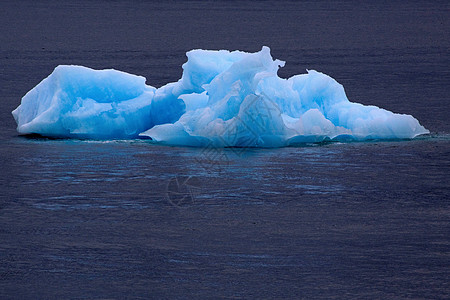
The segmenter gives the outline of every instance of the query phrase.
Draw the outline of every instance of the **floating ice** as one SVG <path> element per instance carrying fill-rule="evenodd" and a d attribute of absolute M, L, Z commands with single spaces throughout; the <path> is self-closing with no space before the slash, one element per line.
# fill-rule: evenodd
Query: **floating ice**
<path fill-rule="evenodd" d="M 145 85 L 145 78 L 113 70 L 96 71 L 91 69 L 79 66 L 58 66 L 51 75 L 40 83 L 23 97 L 21 105 L 12 113 L 18 125 L 17 131 L 22 134 L 29 134 L 33 133 L 53 137 L 113 138 L 122 138 L 132 136 L 136 136 L 153 125 L 150 117 L 152 100 L 156 89 Z"/>
<path fill-rule="evenodd" d="M 125 138 L 148 137 L 155 142 L 172 145 L 227 147 L 277 147 L 309 142 L 362 140 L 377 139 L 409 139 L 421 134 L 429 133 L 416 119 L 409 115 L 396 114 L 374 106 L 366 106 L 348 101 L 342 86 L 329 76 L 315 71 L 285 79 L 279 78 L 277 72 L 284 62 L 272 59 L 269 48 L 265 47 L 259 52 L 255 53 L 220 51 L 194 50 L 187 53 L 188 60 L 183 66 L 183 77 L 177 82 L 168 84 L 158 89 L 145 84 L 145 78 L 113 70 L 98 71 L 78 66 L 58 66 L 53 73 L 24 96 L 20 106 L 12 112 L 17 123 L 19 133 L 58 137 L 107 138 Z"/>

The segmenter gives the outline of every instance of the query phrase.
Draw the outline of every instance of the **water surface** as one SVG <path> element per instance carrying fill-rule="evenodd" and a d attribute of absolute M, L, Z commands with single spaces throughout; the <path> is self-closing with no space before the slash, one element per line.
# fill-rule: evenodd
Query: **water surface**
<path fill-rule="evenodd" d="M 449 4 L 444 1 L 414 1 L 406 3 L 257 1 L 175 1 L 162 3 L 150 1 L 85 1 L 35 2 L 6 0 L 0 7 L 0 104 L 1 201 L 0 206 L 0 298 L 65 298 L 314 298 L 448 298 L 450 294 L 448 283 L 450 262 L 449 243 L 450 108 L 448 95 L 450 60 Z M 285 78 L 312 68 L 329 74 L 343 84 L 351 101 L 375 105 L 397 112 L 411 114 L 433 133 L 429 136 L 409 141 L 354 143 L 336 143 L 277 149 L 202 149 L 157 146 L 145 141 L 102 141 L 56 140 L 18 137 L 10 111 L 20 103 L 21 97 L 60 64 L 79 64 L 95 68 L 113 68 L 145 76 L 149 85 L 159 86 L 179 79 L 186 51 L 195 48 L 258 51 L 264 44 L 272 48 L 273 57 L 288 61 L 279 74 Z"/>

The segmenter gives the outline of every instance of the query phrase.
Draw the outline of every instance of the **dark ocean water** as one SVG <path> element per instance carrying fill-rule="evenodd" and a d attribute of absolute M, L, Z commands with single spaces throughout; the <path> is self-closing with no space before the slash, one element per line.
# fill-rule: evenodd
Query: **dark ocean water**
<path fill-rule="evenodd" d="M 0 299 L 238 298 L 346 299 L 351 298 L 411 298 L 450 299 L 450 4 L 445 1 L 372 2 L 334 1 L 85 1 L 4 1 L 0 2 Z M 285 78 L 312 68 L 330 75 L 343 85 L 351 101 L 375 105 L 397 112 L 414 115 L 433 134 L 410 141 L 351 143 L 338 143 L 279 149 L 202 149 L 157 146 L 144 141 L 93 141 L 37 139 L 18 136 L 10 112 L 19 105 L 21 97 L 61 64 L 79 64 L 99 69 L 112 68 L 144 76 L 149 84 L 157 87 L 180 78 L 186 51 L 194 48 L 257 51 L 264 45 L 271 47 L 273 56 L 287 62 L 279 74 Z"/>

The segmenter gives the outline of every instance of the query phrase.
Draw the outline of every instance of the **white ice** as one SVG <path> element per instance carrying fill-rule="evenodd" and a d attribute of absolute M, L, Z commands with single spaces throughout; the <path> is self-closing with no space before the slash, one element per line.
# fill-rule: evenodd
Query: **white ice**
<path fill-rule="evenodd" d="M 349 101 L 342 86 L 329 76 L 313 70 L 287 79 L 278 78 L 277 71 L 285 62 L 272 59 L 269 48 L 264 46 L 260 52 L 253 53 L 221 51 L 193 50 L 187 53 L 188 60 L 183 66 L 183 77 L 177 82 L 168 84 L 158 89 L 145 84 L 145 78 L 113 70 L 98 71 L 78 66 L 58 66 L 53 73 L 24 96 L 20 106 L 12 112 L 17 123 L 19 133 L 58 137 L 76 137 L 100 139 L 109 138 L 131 138 L 142 137 L 151 138 L 154 142 L 172 145 L 226 147 L 280 147 L 301 143 L 320 142 L 328 140 L 341 141 L 383 139 L 410 139 L 429 132 L 412 116 L 394 113 L 374 106 L 366 106 Z"/>

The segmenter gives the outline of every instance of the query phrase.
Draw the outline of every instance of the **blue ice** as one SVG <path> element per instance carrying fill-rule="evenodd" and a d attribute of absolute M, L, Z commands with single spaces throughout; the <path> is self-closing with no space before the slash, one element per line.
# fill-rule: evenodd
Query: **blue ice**
<path fill-rule="evenodd" d="M 263 47 L 261 51 L 254 53 L 235 51 L 192 50 L 187 53 L 188 60 L 183 66 L 183 74 L 180 80 L 157 89 L 145 84 L 146 78 L 114 70 L 94 70 L 80 66 L 58 66 L 50 76 L 45 79 L 23 97 L 21 103 L 12 113 L 18 125 L 17 129 L 20 134 L 36 134 L 52 137 L 104 139 L 148 138 L 157 143 L 172 145 L 227 147 L 279 147 L 311 142 L 386 139 L 410 139 L 429 132 L 413 116 L 395 113 L 373 106 L 366 106 L 348 101 L 343 87 L 332 78 L 314 70 L 286 79 L 278 78 L 277 71 L 285 62 L 272 59 L 269 47 Z"/>

